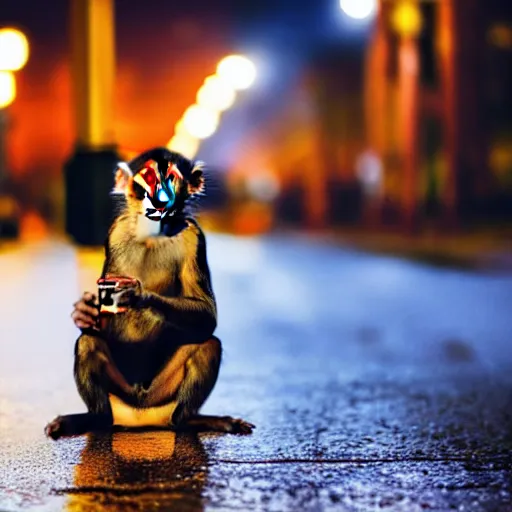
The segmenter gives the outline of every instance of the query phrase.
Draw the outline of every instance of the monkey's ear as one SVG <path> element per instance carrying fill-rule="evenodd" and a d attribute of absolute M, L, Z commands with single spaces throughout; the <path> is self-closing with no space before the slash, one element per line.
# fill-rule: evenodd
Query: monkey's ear
<path fill-rule="evenodd" d="M 191 174 L 188 185 L 188 191 L 190 195 L 199 195 L 204 193 L 205 189 L 205 183 L 203 171 L 204 167 L 204 163 L 199 161 L 200 162 L 195 162 Z"/>
<path fill-rule="evenodd" d="M 128 190 L 128 187 L 130 180 L 133 176 L 132 172 L 128 165 L 124 162 L 119 162 L 115 173 L 114 184 L 113 192 L 126 194 Z"/>

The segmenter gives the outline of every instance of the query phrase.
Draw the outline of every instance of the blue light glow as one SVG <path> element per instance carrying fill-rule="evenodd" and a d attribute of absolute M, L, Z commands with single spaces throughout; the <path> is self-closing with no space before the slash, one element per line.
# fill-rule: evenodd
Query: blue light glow
<path fill-rule="evenodd" d="M 164 189 L 160 189 L 157 194 L 158 200 L 162 202 L 166 202 L 170 200 L 169 199 L 168 195 Z"/>

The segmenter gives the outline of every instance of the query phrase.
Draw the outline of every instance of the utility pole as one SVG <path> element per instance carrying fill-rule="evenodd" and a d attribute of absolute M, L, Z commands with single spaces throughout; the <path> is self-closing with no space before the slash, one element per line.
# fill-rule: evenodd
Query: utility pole
<path fill-rule="evenodd" d="M 71 0 L 71 13 L 72 63 L 75 112 L 76 140 L 74 152 L 65 166 L 66 202 L 66 231 L 77 243 L 85 245 L 102 245 L 106 236 L 112 217 L 109 193 L 112 188 L 115 168 L 119 159 L 117 151 L 114 128 L 115 42 L 114 0 Z"/>

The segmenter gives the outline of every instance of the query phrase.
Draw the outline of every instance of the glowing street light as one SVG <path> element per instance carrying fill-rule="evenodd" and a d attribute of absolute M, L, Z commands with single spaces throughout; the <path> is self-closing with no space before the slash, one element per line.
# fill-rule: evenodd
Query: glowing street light
<path fill-rule="evenodd" d="M 8 123 L 8 106 L 12 104 L 16 96 L 16 82 L 13 72 L 21 69 L 27 63 L 29 52 L 29 47 L 27 39 L 23 33 L 13 28 L 2 28 L 0 32 L 0 235 L 5 229 L 17 232 L 19 220 L 17 216 L 18 206 L 14 198 L 2 192 L 4 181 L 9 179 L 6 158 L 6 139 Z"/>
<path fill-rule="evenodd" d="M 234 104 L 236 97 L 236 92 L 230 83 L 216 75 L 207 77 L 203 85 L 199 90 L 197 94 L 197 104 L 209 109 L 221 112 L 226 110 Z"/>
<path fill-rule="evenodd" d="M 216 131 L 219 121 L 219 113 L 213 110 L 195 104 L 188 108 L 183 115 L 183 125 L 187 132 L 194 137 L 200 139 L 204 139 L 209 137 Z"/>
<path fill-rule="evenodd" d="M 217 75 L 226 81 L 236 90 L 241 90 L 248 89 L 254 82 L 256 78 L 256 68 L 252 61 L 246 57 L 241 55 L 231 55 L 221 60 L 217 67 Z"/>
<path fill-rule="evenodd" d="M 340 0 L 340 6 L 346 15 L 354 19 L 358 20 L 362 20 L 367 19 L 373 16 L 377 9 L 377 0 Z"/>
<path fill-rule="evenodd" d="M 415 38 L 421 31 L 423 23 L 422 20 L 422 16 L 420 8 L 414 0 L 401 0 L 396 6 L 392 14 L 392 25 L 398 34 L 405 38 Z"/>
<path fill-rule="evenodd" d="M 13 102 L 16 96 L 16 84 L 14 74 L 8 71 L 0 71 L 0 109 L 6 108 L 8 106 Z"/>
<path fill-rule="evenodd" d="M 0 29 L 0 71 L 19 71 L 26 63 L 29 56 L 29 45 L 26 36 L 18 30 L 13 28 Z"/>
<path fill-rule="evenodd" d="M 189 158 L 193 158 L 197 152 L 202 139 L 206 139 L 214 134 L 217 129 L 222 112 L 232 107 L 236 99 L 237 91 L 249 88 L 254 82 L 256 78 L 256 68 L 250 59 L 241 55 L 231 55 L 221 60 L 217 66 L 216 74 L 207 77 L 197 93 L 196 98 L 197 103 L 187 109 L 180 120 L 176 123 L 173 136 L 167 144 L 168 149 L 181 153 Z"/>
<path fill-rule="evenodd" d="M 185 132 L 180 132 L 175 134 L 169 142 L 167 146 L 169 150 L 177 152 L 183 155 L 187 158 L 193 158 L 197 152 L 200 143 L 199 139 L 196 138 Z"/>
<path fill-rule="evenodd" d="M 182 118 L 175 124 L 174 134 L 187 134 L 187 131 L 184 124 L 183 118 Z"/>

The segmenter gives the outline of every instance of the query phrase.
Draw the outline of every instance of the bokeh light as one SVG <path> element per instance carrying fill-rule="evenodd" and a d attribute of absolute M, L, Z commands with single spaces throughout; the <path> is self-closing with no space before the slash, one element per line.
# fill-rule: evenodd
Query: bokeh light
<path fill-rule="evenodd" d="M 187 132 L 187 131 L 184 124 L 183 118 L 181 118 L 176 124 L 174 130 L 174 134 L 186 134 Z"/>
<path fill-rule="evenodd" d="M 207 78 L 197 94 L 197 104 L 212 110 L 216 110 L 221 112 L 229 108 L 234 104 L 236 97 L 236 92 L 229 82 L 216 75 Z"/>
<path fill-rule="evenodd" d="M 363 20 L 373 16 L 376 11 L 377 7 L 377 0 L 340 0 L 340 6 L 344 13 L 351 18 L 359 20 Z"/>
<path fill-rule="evenodd" d="M 256 78 L 256 68 L 252 61 L 246 57 L 241 55 L 231 55 L 221 60 L 217 67 L 217 75 L 222 79 L 226 81 L 236 90 L 243 90 L 249 88 L 254 82 Z"/>
<path fill-rule="evenodd" d="M 204 139 L 209 137 L 216 131 L 219 121 L 219 113 L 213 110 L 195 104 L 188 108 L 183 115 L 183 125 L 187 132 L 194 137 L 200 139 Z"/>
<path fill-rule="evenodd" d="M 25 35 L 17 29 L 9 28 L 0 29 L 0 71 L 16 71 L 21 69 L 27 62 L 29 55 L 29 44 Z"/>
<path fill-rule="evenodd" d="M 396 6 L 392 14 L 392 23 L 395 30 L 403 37 L 414 37 L 418 35 L 422 28 L 422 15 L 419 6 L 412 0 L 401 0 Z"/>
<path fill-rule="evenodd" d="M 174 135 L 167 145 L 167 148 L 172 151 L 174 151 L 181 154 L 187 158 L 194 158 L 198 150 L 200 143 L 198 139 L 186 133 L 182 132 Z"/>
<path fill-rule="evenodd" d="M 8 71 L 0 71 L 0 108 L 4 108 L 10 105 L 14 100 L 16 96 L 16 84 L 14 75 Z"/>
<path fill-rule="evenodd" d="M 280 190 L 280 185 L 278 179 L 273 173 L 267 172 L 265 170 L 261 170 L 256 174 L 248 176 L 246 185 L 248 191 L 253 198 L 259 201 L 266 202 L 271 202 L 275 200 L 279 194 Z"/>

